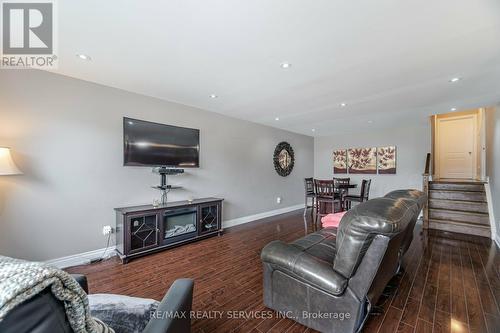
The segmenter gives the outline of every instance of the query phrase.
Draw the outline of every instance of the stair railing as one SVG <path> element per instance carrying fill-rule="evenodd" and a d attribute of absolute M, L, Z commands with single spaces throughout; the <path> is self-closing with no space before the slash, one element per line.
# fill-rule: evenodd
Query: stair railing
<path fill-rule="evenodd" d="M 423 228 L 428 230 L 429 226 L 429 211 L 428 207 L 429 199 L 429 183 L 431 175 L 430 169 L 431 167 L 431 153 L 427 153 L 424 172 L 422 176 L 423 176 L 423 191 L 427 197 L 427 199 L 424 205 L 423 210 Z"/>

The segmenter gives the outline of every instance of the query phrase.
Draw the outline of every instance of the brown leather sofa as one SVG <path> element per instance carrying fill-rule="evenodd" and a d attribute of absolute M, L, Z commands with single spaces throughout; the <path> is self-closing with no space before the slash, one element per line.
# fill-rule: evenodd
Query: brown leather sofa
<path fill-rule="evenodd" d="M 404 202 L 408 205 L 412 205 L 414 200 L 417 204 L 417 208 L 414 212 L 412 219 L 408 227 L 405 232 L 403 239 L 402 246 L 400 249 L 400 260 L 409 248 L 411 243 L 413 239 L 413 231 L 419 215 L 422 210 L 427 198 L 421 191 L 415 190 L 396 190 L 388 193 L 383 197 L 392 198 Z"/>
<path fill-rule="evenodd" d="M 372 307 L 377 301 L 388 282 L 398 271 L 403 246 L 410 228 L 413 231 L 414 223 L 422 206 L 418 203 L 426 198 L 423 192 L 411 190 L 405 190 L 387 197 L 373 199 L 358 205 L 345 214 L 338 229 L 325 229 L 308 235 L 289 244 L 278 241 L 271 242 L 262 251 L 261 257 L 263 262 L 264 276 L 264 301 L 265 305 L 309 327 L 322 332 L 356 332 L 361 329 Z"/>

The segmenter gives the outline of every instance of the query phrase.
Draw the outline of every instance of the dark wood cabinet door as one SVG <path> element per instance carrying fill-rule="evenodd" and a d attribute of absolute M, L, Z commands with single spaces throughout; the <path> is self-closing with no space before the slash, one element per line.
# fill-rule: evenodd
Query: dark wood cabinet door
<path fill-rule="evenodd" d="M 128 253 L 134 253 L 139 252 L 159 246 L 158 245 L 158 214 L 149 214 L 147 215 L 132 215 L 127 217 L 127 245 Z"/>
<path fill-rule="evenodd" d="M 213 203 L 209 204 L 200 206 L 199 219 L 199 235 L 212 232 L 216 231 L 220 229 L 220 205 L 217 203 Z"/>

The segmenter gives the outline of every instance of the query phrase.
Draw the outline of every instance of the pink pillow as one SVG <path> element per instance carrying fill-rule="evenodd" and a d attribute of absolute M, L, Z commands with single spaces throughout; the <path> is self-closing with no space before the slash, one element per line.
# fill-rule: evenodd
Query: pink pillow
<path fill-rule="evenodd" d="M 345 212 L 340 212 L 333 214 L 329 214 L 321 218 L 322 227 L 325 228 L 329 227 L 333 227 L 338 228 L 339 225 L 342 218 L 347 212 L 348 211 L 343 211 Z"/>

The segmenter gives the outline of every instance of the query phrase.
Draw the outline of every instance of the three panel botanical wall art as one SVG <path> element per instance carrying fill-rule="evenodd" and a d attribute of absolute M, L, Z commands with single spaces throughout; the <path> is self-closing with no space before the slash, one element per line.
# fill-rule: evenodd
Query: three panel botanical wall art
<path fill-rule="evenodd" d="M 343 173 L 347 173 L 347 149 L 341 149 L 339 150 L 335 150 L 333 154 L 334 173 L 338 173 L 339 174 Z"/>
<path fill-rule="evenodd" d="M 373 148 L 354 148 L 348 149 L 348 172 L 351 174 L 376 174 L 377 170 L 376 157 L 377 148 L 371 147 Z"/>
<path fill-rule="evenodd" d="M 380 147 L 377 149 L 378 173 L 381 174 L 396 174 L 396 146 L 388 146 L 386 147 Z"/>
<path fill-rule="evenodd" d="M 379 147 L 340 149 L 333 151 L 333 158 L 334 174 L 340 174 L 344 173 L 355 174 L 376 174 L 378 170 L 378 174 L 396 174 L 396 146 L 387 146 L 383 147 Z"/>

